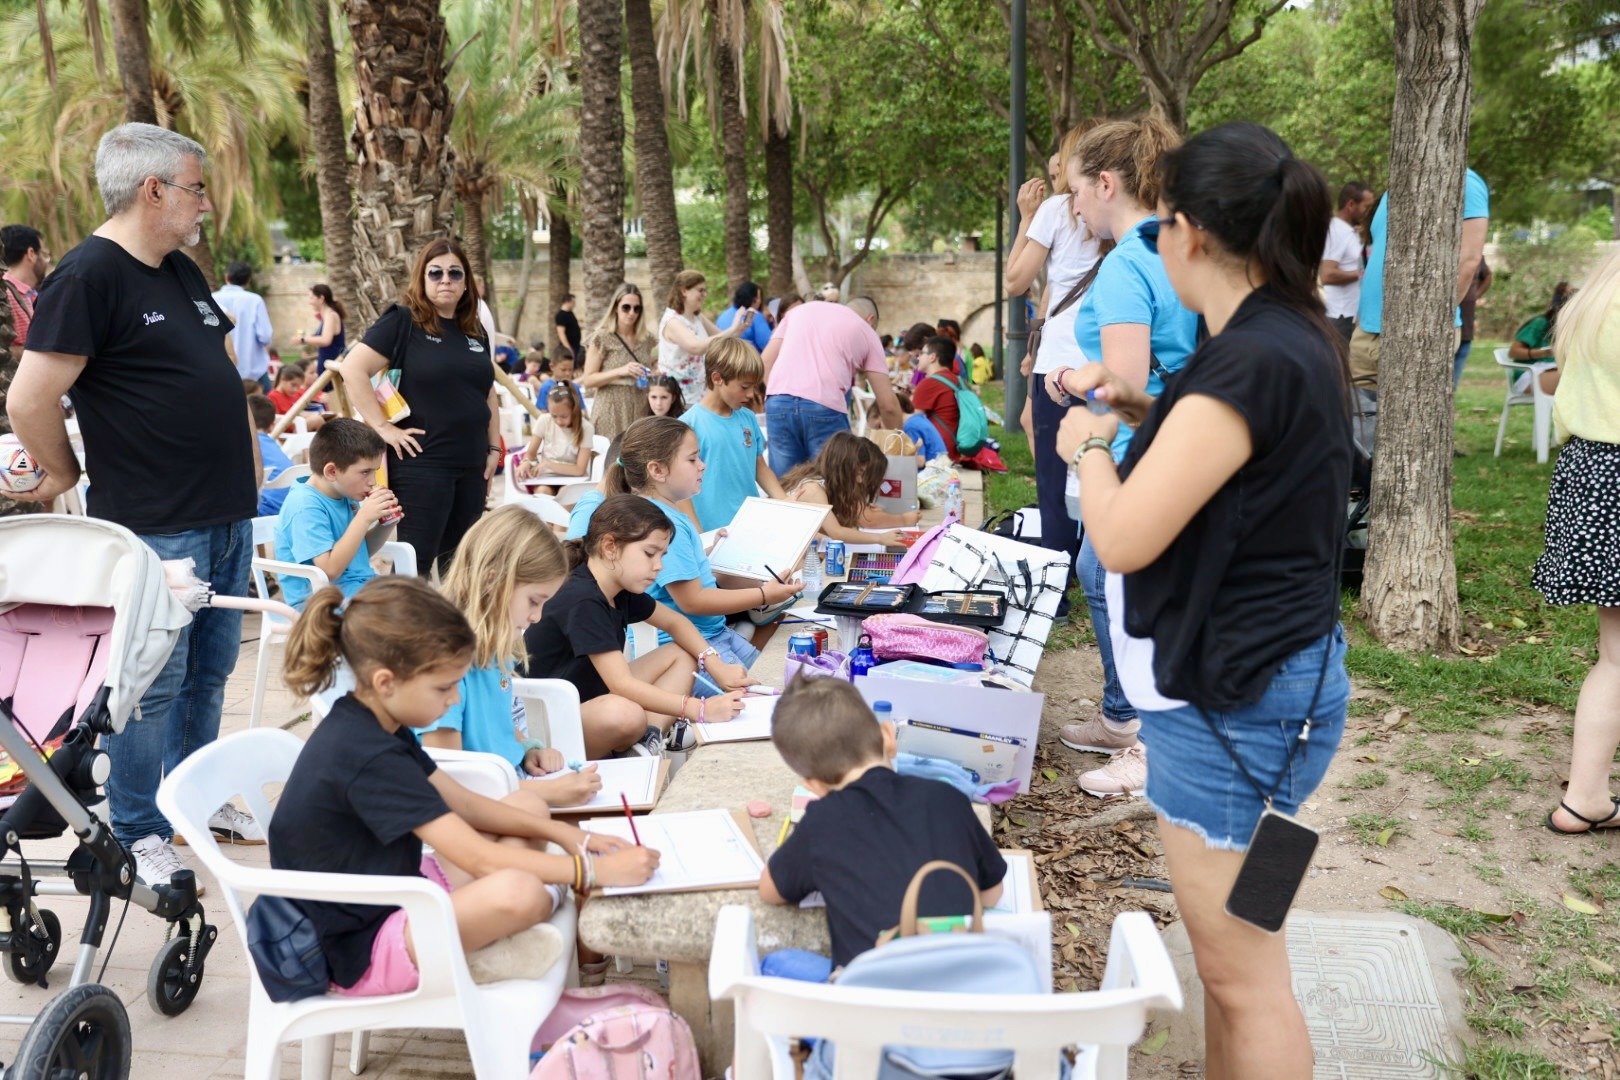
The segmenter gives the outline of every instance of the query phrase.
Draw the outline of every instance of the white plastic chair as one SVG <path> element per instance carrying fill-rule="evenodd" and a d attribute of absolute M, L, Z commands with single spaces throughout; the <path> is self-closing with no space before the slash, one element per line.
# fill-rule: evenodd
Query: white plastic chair
<path fill-rule="evenodd" d="M 1117 1080 L 1126 1076 L 1129 1048 L 1142 1037 L 1152 1009 L 1179 1011 L 1183 1005 L 1182 986 L 1150 916 L 1139 911 L 1120 914 L 1114 922 L 1102 987 L 1092 992 L 1020 995 L 992 995 L 857 988 L 760 976 L 752 910 L 742 905 L 727 905 L 719 911 L 709 970 L 710 1000 L 731 999 L 735 1006 L 735 1072 L 740 1077 L 792 1080 L 795 1072 L 786 1047 L 792 1037 L 831 1038 L 836 1042 L 836 1080 L 867 1080 L 878 1073 L 883 1045 L 1004 1048 L 1016 1053 L 1014 1070 L 1019 1080 L 1057 1080 L 1061 1048 L 1078 1043 L 1082 1049 L 1073 1071 L 1074 1079 Z"/>
<path fill-rule="evenodd" d="M 208 827 L 208 817 L 223 803 L 240 795 L 255 818 L 268 827 L 274 814 L 264 788 L 285 782 L 304 743 L 285 731 L 271 729 L 236 733 L 195 751 L 162 781 L 157 798 L 159 807 L 175 828 L 187 836 L 194 854 L 217 880 L 246 950 L 246 894 L 343 903 L 369 903 L 406 908 L 422 979 L 416 991 L 405 994 L 357 998 L 329 994 L 288 1003 L 271 1002 L 250 961 L 245 1080 L 269 1080 L 280 1075 L 280 1046 L 298 1039 L 303 1042 L 303 1080 L 329 1078 L 336 1034 L 382 1028 L 444 1028 L 464 1030 L 474 1075 L 482 1080 L 522 1080 L 529 1074 L 528 1053 L 534 1032 L 558 1002 L 574 962 L 567 952 L 542 978 L 475 985 L 468 971 L 448 892 L 424 878 L 295 872 L 245 866 L 225 857 Z M 569 944 L 575 940 L 576 912 L 569 897 L 550 920 Z"/>
<path fill-rule="evenodd" d="M 506 759 L 496 754 L 474 751 L 445 749 L 423 746 L 424 750 L 446 774 L 471 791 L 491 799 L 500 800 L 517 791 L 518 774 Z"/>
<path fill-rule="evenodd" d="M 261 486 L 261 491 L 268 491 L 288 489 L 300 479 L 312 475 L 312 467 L 306 463 L 296 463 L 290 467 L 286 468 L 273 479 L 268 480 Z"/>
<path fill-rule="evenodd" d="M 560 488 L 555 496 L 558 502 L 571 511 L 580 499 L 586 494 L 598 488 L 598 482 L 582 481 L 569 484 Z"/>
<path fill-rule="evenodd" d="M 316 434 L 306 431 L 300 431 L 284 437 L 282 441 L 282 450 L 288 457 L 296 463 L 307 462 L 308 450 Z"/>
<path fill-rule="evenodd" d="M 262 717 L 272 646 L 288 636 L 292 622 L 277 613 L 266 611 L 261 614 L 260 632 L 250 713 L 250 728 L 256 727 Z M 268 574 L 297 577 L 308 581 L 312 592 L 329 583 L 328 576 L 313 565 L 291 563 L 255 555 L 251 563 L 252 581 L 260 597 L 270 597 Z M 368 549 L 373 554 L 383 554 L 392 560 L 394 574 L 416 576 L 416 553 L 411 545 L 397 541 L 385 541 L 373 546 L 368 536 Z M 273 544 L 277 516 L 253 518 L 253 545 L 256 552 L 261 545 Z"/>
<path fill-rule="evenodd" d="M 1508 348 L 1497 348 L 1494 353 L 1495 362 L 1508 371 L 1508 387 L 1502 410 L 1495 446 L 1494 456 L 1501 456 L 1510 409 L 1515 406 L 1528 405 L 1534 408 L 1532 438 L 1538 463 L 1545 463 L 1550 455 L 1551 419 L 1555 396 L 1542 388 L 1537 369 L 1533 363 L 1511 360 Z M 1515 392 L 1514 383 L 1521 372 L 1530 374 L 1530 391 L 1526 393 Z"/>
<path fill-rule="evenodd" d="M 531 737 L 544 739 L 547 745 L 559 751 L 567 761 L 583 762 L 587 760 L 578 689 L 565 679 L 514 679 L 513 693 L 524 705 Z"/>
<path fill-rule="evenodd" d="M 857 387 L 852 389 L 850 410 L 851 427 L 852 433 L 858 436 L 865 436 L 869 427 L 868 418 L 869 410 L 875 403 L 875 395 L 873 391 Z"/>
<path fill-rule="evenodd" d="M 594 485 L 600 483 L 603 478 L 607 464 L 606 455 L 611 446 L 611 440 L 601 435 L 594 435 L 592 442 L 593 455 L 590 466 L 589 479 Z"/>
<path fill-rule="evenodd" d="M 650 624 L 643 622 L 631 624 L 627 635 L 626 652 L 627 659 L 634 659 L 649 653 L 658 647 L 658 630 Z"/>
<path fill-rule="evenodd" d="M 521 506 L 533 513 L 549 525 L 565 528 L 569 525 L 570 512 L 553 496 L 538 494 L 521 494 L 507 497 L 506 503 Z"/>

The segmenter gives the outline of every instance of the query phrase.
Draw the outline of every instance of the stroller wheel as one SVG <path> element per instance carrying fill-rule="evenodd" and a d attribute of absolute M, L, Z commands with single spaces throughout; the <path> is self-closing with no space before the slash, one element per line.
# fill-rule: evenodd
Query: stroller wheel
<path fill-rule="evenodd" d="M 38 914 L 39 926 L 46 932 L 43 940 L 33 936 L 29 943 L 19 947 L 14 945 L 6 957 L 5 972 L 12 981 L 25 985 L 35 984 L 43 986 L 45 977 L 54 963 L 63 940 L 60 922 L 55 913 L 49 910 L 40 910 Z"/>
<path fill-rule="evenodd" d="M 7 1076 L 9 1080 L 52 1080 L 64 1076 L 93 1080 L 128 1080 L 132 1045 L 127 1013 L 118 996 L 104 986 L 88 983 L 72 988 L 52 1000 L 28 1028 Z"/>
<path fill-rule="evenodd" d="M 198 962 L 188 974 L 188 962 L 191 946 L 190 939 L 182 933 L 165 944 L 156 957 L 150 969 L 147 986 L 147 999 L 152 1008 L 161 1015 L 174 1016 L 184 1012 L 194 1001 L 204 973 L 202 963 Z"/>

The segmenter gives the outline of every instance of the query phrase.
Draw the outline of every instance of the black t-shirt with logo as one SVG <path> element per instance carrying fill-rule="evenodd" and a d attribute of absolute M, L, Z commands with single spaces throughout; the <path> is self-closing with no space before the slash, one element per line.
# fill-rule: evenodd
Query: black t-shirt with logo
<path fill-rule="evenodd" d="M 315 727 L 295 763 L 268 831 L 271 867 L 282 870 L 396 876 L 419 876 L 424 846 L 414 830 L 451 813 L 430 779 L 437 765 L 420 747 L 408 727 L 386 732 L 372 712 L 350 694 L 336 701 L 325 720 Z M 298 901 L 317 929 L 334 983 L 350 987 L 368 970 L 375 936 L 394 907 L 373 904 Z"/>
<path fill-rule="evenodd" d="M 112 240 L 93 235 L 65 255 L 41 286 L 27 343 L 31 350 L 89 358 L 69 394 L 80 423 L 90 481 L 88 513 L 143 534 L 178 532 L 249 519 L 257 512 L 257 487 L 253 463 L 253 435 L 243 403 L 240 378 L 223 345 L 233 322 L 213 301 L 203 274 L 185 254 L 171 251 L 156 268 L 146 265 Z"/>
<path fill-rule="evenodd" d="M 452 320 L 440 319 L 439 332 L 431 336 L 414 323 L 408 309 L 397 304 L 389 308 L 367 332 L 363 343 L 389 359 L 391 367 L 400 369 L 399 391 L 411 410 L 409 416 L 399 422 L 403 428 L 421 428 L 425 433 L 416 437 L 423 451 L 415 457 L 388 456 L 389 470 L 459 471 L 484 467 L 488 453 L 490 420 L 488 398 L 494 379 L 491 355 L 483 337 L 467 334 Z"/>

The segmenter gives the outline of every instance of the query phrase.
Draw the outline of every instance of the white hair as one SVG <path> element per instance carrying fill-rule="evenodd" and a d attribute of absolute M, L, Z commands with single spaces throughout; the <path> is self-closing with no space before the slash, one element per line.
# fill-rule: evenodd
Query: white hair
<path fill-rule="evenodd" d="M 104 134 L 98 145 L 95 164 L 95 174 L 107 214 L 111 217 L 120 214 L 132 204 L 142 183 L 148 176 L 172 182 L 179 173 L 185 156 L 190 155 L 206 165 L 207 155 L 203 145 L 176 132 L 146 123 L 132 122 L 115 127 Z"/>

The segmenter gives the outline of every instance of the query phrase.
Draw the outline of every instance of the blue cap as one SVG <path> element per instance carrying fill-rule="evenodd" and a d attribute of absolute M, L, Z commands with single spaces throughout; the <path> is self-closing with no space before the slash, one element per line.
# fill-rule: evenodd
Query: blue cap
<path fill-rule="evenodd" d="M 892 703 L 886 700 L 879 700 L 873 702 L 872 706 L 874 713 L 881 713 L 892 712 Z"/>

